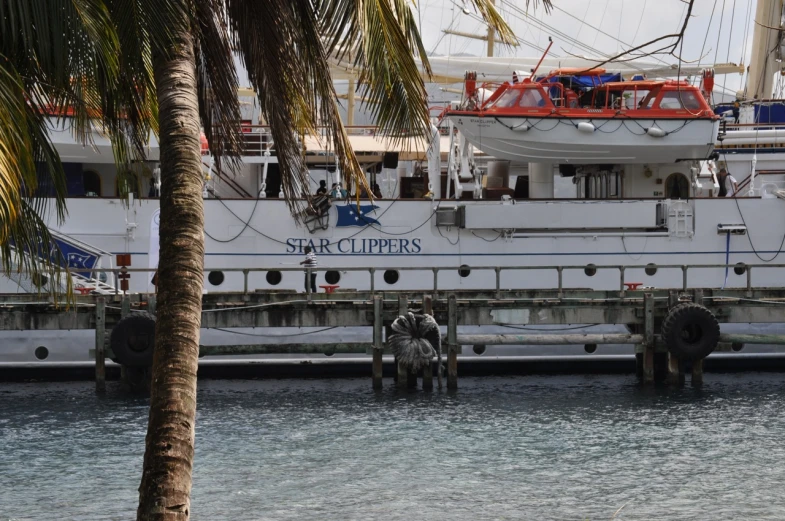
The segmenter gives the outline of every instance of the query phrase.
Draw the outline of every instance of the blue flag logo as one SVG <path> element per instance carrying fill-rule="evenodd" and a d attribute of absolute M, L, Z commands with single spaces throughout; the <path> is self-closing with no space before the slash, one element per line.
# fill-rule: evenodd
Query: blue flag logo
<path fill-rule="evenodd" d="M 380 225 L 382 224 L 368 215 L 379 207 L 371 204 L 367 205 L 348 204 L 347 205 L 335 206 L 338 212 L 337 227 L 341 227 L 358 226 L 362 227 L 373 224 Z"/>

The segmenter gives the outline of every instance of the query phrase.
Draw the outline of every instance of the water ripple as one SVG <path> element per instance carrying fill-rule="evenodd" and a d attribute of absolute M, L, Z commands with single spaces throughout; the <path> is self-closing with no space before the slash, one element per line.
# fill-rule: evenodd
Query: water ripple
<path fill-rule="evenodd" d="M 192 509 L 194 520 L 361 520 L 590 519 L 608 519 L 625 504 L 617 520 L 782 519 L 785 501 L 779 492 L 785 488 L 785 393 L 781 375 L 709 375 L 703 389 L 640 389 L 633 378 L 593 376 L 462 379 L 459 393 L 372 393 L 369 380 L 293 381 L 200 381 Z M 91 383 L 0 384 L 0 520 L 125 520 L 134 518 L 147 417 L 147 401 L 124 395 L 114 383 L 106 397 L 95 397 Z"/>

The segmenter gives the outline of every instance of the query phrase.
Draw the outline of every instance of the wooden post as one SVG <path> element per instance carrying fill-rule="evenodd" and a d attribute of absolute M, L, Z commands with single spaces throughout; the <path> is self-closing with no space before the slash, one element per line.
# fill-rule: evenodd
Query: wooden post
<path fill-rule="evenodd" d="M 692 367 L 692 378 L 691 382 L 692 386 L 701 386 L 703 383 L 703 369 L 704 359 L 700 359 L 693 362 Z"/>
<path fill-rule="evenodd" d="M 644 384 L 654 384 L 654 355 L 655 351 L 654 330 L 654 302 L 652 293 L 644 293 L 644 342 L 643 365 L 643 380 Z"/>
<path fill-rule="evenodd" d="M 432 361 L 423 368 L 423 381 L 422 385 L 424 391 L 433 391 L 433 361 Z M 432 299 L 430 295 L 424 295 L 423 298 L 422 312 L 426 315 L 433 315 L 432 303 Z"/>
<path fill-rule="evenodd" d="M 397 372 L 398 376 L 397 381 L 398 388 L 406 389 L 411 386 L 410 381 L 411 375 L 406 367 L 399 362 L 396 361 Z M 398 298 L 398 315 L 405 315 L 408 311 L 408 300 L 406 295 L 401 294 Z M 413 385 L 416 386 L 416 375 L 413 379 Z M 388 329 L 388 333 L 392 330 Z"/>
<path fill-rule="evenodd" d="M 130 310 L 131 306 L 130 297 L 126 295 L 124 295 L 121 302 L 121 318 L 124 318 L 130 314 Z"/>
<path fill-rule="evenodd" d="M 96 324 L 95 329 L 95 366 L 96 392 L 103 393 L 106 389 L 105 348 L 105 340 L 106 336 L 105 323 L 105 318 L 106 302 L 104 297 L 100 297 L 96 298 L 95 315 Z"/>
<path fill-rule="evenodd" d="M 373 355 L 372 370 L 373 390 L 382 390 L 383 366 L 383 351 L 384 345 L 382 337 L 382 312 L 383 302 L 381 296 L 374 296 L 373 301 L 374 318 L 373 327 Z"/>
<path fill-rule="evenodd" d="M 455 295 L 450 295 L 448 299 L 448 352 L 447 375 L 447 387 L 451 390 L 457 389 L 457 355 L 458 351 L 457 338 L 457 323 L 458 319 L 457 308 L 457 301 Z"/>
<path fill-rule="evenodd" d="M 669 352 L 668 355 L 668 383 L 671 385 L 681 385 L 682 381 L 682 370 L 681 361 L 674 354 Z"/>

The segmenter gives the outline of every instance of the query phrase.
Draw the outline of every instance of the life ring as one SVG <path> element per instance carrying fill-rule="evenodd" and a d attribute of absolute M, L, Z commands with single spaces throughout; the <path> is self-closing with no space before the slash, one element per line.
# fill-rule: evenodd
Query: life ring
<path fill-rule="evenodd" d="M 405 315 L 400 316 L 393 322 L 391 329 L 395 332 L 388 338 L 388 344 L 392 352 L 403 366 L 415 371 L 428 366 L 441 347 L 441 334 L 438 325 L 431 315 L 415 314 L 410 312 Z"/>
<path fill-rule="evenodd" d="M 155 316 L 146 312 L 135 312 L 120 320 L 112 330 L 110 337 L 110 347 L 117 362 L 130 367 L 151 367 L 153 359 L 155 332 Z"/>
<path fill-rule="evenodd" d="M 661 331 L 668 350 L 682 360 L 693 361 L 703 359 L 715 350 L 719 342 L 720 328 L 716 318 L 706 307 L 693 303 L 684 303 L 671 309 L 663 322 Z"/>

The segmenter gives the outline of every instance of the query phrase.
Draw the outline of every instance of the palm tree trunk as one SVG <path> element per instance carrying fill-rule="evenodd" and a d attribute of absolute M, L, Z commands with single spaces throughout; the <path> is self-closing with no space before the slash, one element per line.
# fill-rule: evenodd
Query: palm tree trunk
<path fill-rule="evenodd" d="M 202 193 L 203 181 L 200 150 L 200 126 L 193 38 L 189 31 L 184 31 L 175 38 L 173 48 L 167 57 L 156 56 L 154 65 L 159 107 L 161 161 L 160 246 L 158 277 L 158 305 L 155 350 L 152 373 L 150 411 L 137 517 L 138 521 L 159 520 L 188 520 L 190 512 L 191 475 L 193 463 L 197 373 L 204 265 L 204 219 Z"/>

